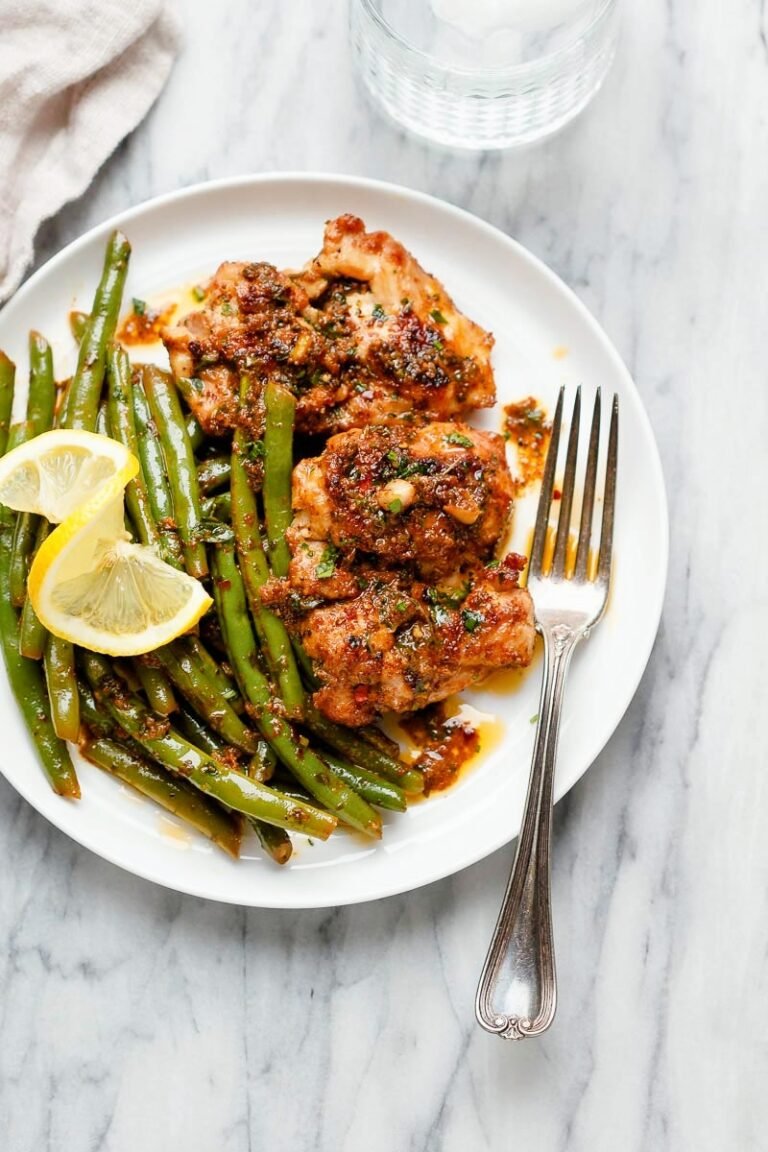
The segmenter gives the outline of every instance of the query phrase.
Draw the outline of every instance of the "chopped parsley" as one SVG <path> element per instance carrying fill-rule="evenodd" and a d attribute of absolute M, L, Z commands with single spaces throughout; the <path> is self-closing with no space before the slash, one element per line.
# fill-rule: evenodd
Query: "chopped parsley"
<path fill-rule="evenodd" d="M 197 285 L 192 288 L 192 295 L 196 302 L 203 302 L 206 297 L 206 292 L 204 288 L 198 285 Z"/>
<path fill-rule="evenodd" d="M 132 298 L 132 308 L 135 315 L 142 316 L 146 315 L 147 306 L 145 301 L 138 298 Z"/>
<path fill-rule="evenodd" d="M 263 440 L 257 440 L 249 443 L 246 449 L 246 455 L 249 460 L 256 461 L 264 458 L 265 454 L 265 446 Z"/>
<path fill-rule="evenodd" d="M 315 569 L 315 574 L 318 579 L 326 579 L 332 577 L 336 569 L 336 563 L 338 555 L 338 550 L 333 544 L 327 544 Z"/>
<path fill-rule="evenodd" d="M 443 325 L 447 324 L 448 322 L 446 318 L 439 309 L 435 308 L 428 313 L 435 323 Z"/>
<path fill-rule="evenodd" d="M 533 724 L 537 723 L 539 719 L 539 715 L 540 714 L 536 713 L 529 718 L 529 723 Z"/>
<path fill-rule="evenodd" d="M 471 634 L 475 632 L 484 622 L 483 614 L 469 610 L 463 610 L 461 614 L 465 630 Z"/>
<path fill-rule="evenodd" d="M 396 498 L 388 504 L 388 510 L 395 514 L 400 513 L 403 507 L 402 502 L 399 498 Z"/>
<path fill-rule="evenodd" d="M 378 321 L 383 321 L 386 317 L 386 313 L 382 305 L 377 303 L 374 306 L 372 310 L 372 318 Z"/>
<path fill-rule="evenodd" d="M 407 607 L 407 602 L 402 600 L 401 600 L 396 603 L 396 610 L 401 613 L 405 611 Z"/>
<path fill-rule="evenodd" d="M 467 596 L 471 587 L 470 582 L 466 581 L 460 587 L 450 590 L 442 590 L 435 587 L 431 587 L 426 590 L 426 598 L 432 604 L 440 604 L 453 608 L 457 608 Z"/>
<path fill-rule="evenodd" d="M 220 310 L 221 314 L 226 315 L 232 315 L 235 311 L 230 300 L 225 299 L 220 306 Z"/>
<path fill-rule="evenodd" d="M 471 448 L 473 445 L 473 441 L 468 437 L 456 431 L 452 431 L 444 437 L 445 441 L 449 444 L 460 446 L 466 448 Z"/>

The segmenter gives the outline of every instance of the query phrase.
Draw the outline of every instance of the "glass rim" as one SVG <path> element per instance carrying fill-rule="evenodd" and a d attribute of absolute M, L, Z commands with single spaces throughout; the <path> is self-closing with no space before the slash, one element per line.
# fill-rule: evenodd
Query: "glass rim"
<path fill-rule="evenodd" d="M 579 41 L 589 36 L 605 16 L 609 10 L 617 6 L 618 0 L 605 0 L 594 15 L 585 29 L 575 38 L 561 48 L 544 54 L 536 59 L 519 64 L 486 66 L 476 69 L 458 65 L 448 65 L 440 61 L 432 54 L 410 43 L 390 25 L 383 15 L 374 6 L 374 0 L 352 0 L 352 3 L 365 10 L 367 14 L 383 33 L 396 43 L 403 53 L 415 59 L 428 62 L 431 66 L 447 74 L 475 78 L 479 77 L 518 76 L 537 71 L 568 54 Z"/>

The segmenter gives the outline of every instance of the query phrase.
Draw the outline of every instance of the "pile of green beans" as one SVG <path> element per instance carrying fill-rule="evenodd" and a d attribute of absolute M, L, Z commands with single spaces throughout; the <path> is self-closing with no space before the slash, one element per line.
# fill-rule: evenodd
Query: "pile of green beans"
<path fill-rule="evenodd" d="M 152 365 L 134 366 L 115 337 L 130 254 L 128 239 L 116 231 L 107 244 L 103 270 L 90 313 L 70 313 L 70 325 L 79 349 L 76 372 L 66 387 L 57 388 L 50 346 L 37 332 L 29 333 L 30 376 L 25 418 L 12 425 L 15 367 L 0 351 L 0 454 L 53 427 L 99 430 L 122 442 L 139 461 L 139 472 L 126 489 L 126 520 L 136 539 L 157 550 L 164 560 L 207 584 L 215 605 L 201 629 L 145 656 L 117 662 L 47 634 L 32 610 L 25 590 L 30 565 L 50 526 L 40 517 L 0 507 L 0 640 L 12 689 L 53 790 L 73 800 L 81 794 L 69 747 L 200 831 L 231 856 L 238 856 L 244 826 L 252 826 L 266 855 L 280 865 L 292 857 L 291 832 L 325 840 L 340 823 L 368 837 L 381 836 L 380 809 L 404 811 L 408 796 L 424 791 L 422 774 L 400 762 L 397 747 L 377 728 L 352 731 L 333 724 L 311 704 L 312 668 L 278 616 L 263 603 L 260 590 L 270 578 L 285 576 L 290 558 L 284 534 L 291 518 L 294 398 L 277 380 L 241 380 L 241 404 L 262 386 L 265 416 L 262 477 L 255 483 L 245 422 L 235 430 L 230 445 L 207 437 L 187 405 L 191 385 Z"/>

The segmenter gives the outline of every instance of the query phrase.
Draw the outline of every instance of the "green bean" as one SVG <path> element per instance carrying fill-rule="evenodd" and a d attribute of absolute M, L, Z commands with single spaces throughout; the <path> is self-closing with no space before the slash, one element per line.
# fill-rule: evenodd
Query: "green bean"
<path fill-rule="evenodd" d="M 245 448 L 245 432 L 237 428 L 234 434 L 231 461 L 231 513 L 240 570 L 245 588 L 247 601 L 262 648 L 266 653 L 273 678 L 288 715 L 292 717 L 299 717 L 303 714 L 305 695 L 288 633 L 284 624 L 261 600 L 260 590 L 270 577 L 269 569 L 261 538 L 257 503 L 243 460 Z"/>
<path fill-rule="evenodd" d="M 28 512 L 22 512 L 17 515 L 14 530 L 9 581 L 9 589 L 11 601 L 15 607 L 21 608 L 25 602 L 27 582 L 31 554 L 34 550 L 39 522 L 39 516 Z"/>
<path fill-rule="evenodd" d="M 271 567 L 277 577 L 287 576 L 290 560 L 290 552 L 284 535 L 292 520 L 291 486 L 293 462 L 293 448 L 292 443 L 295 412 L 295 399 L 286 387 L 271 378 L 266 385 L 264 394 L 265 406 L 264 458 L 265 462 L 263 493 L 266 525 Z"/>
<path fill-rule="evenodd" d="M 0 507 L 0 638 L 10 686 L 34 743 L 44 770 L 54 791 L 63 796 L 79 798 L 80 790 L 75 770 L 64 742 L 56 735 L 51 718 L 49 702 L 42 673 L 38 665 L 21 654 L 19 647 L 19 625 L 17 613 L 8 594 L 11 554 L 11 530 L 14 516 L 9 509 Z M 6 446 L 12 446 L 14 429 L 10 428 L 6 437 L 4 430 L 0 433 L 6 440 Z M 0 395 L 7 385 L 12 387 L 12 374 L 5 374 L 5 382 L 0 384 Z"/>
<path fill-rule="evenodd" d="M 217 662 L 199 638 L 192 633 L 176 641 L 176 646 L 186 651 L 189 656 L 197 663 L 205 675 L 218 689 L 224 699 L 231 702 L 236 711 L 241 711 L 243 704 L 241 696 L 233 677 Z"/>
<path fill-rule="evenodd" d="M 355 728 L 355 734 L 374 748 L 398 762 L 400 754 L 400 748 L 397 742 L 389 737 L 381 728 L 374 724 Z"/>
<path fill-rule="evenodd" d="M 79 676 L 77 680 L 77 684 L 81 725 L 81 740 L 83 736 L 83 725 L 86 730 L 86 738 L 91 737 L 111 736 L 115 730 L 115 725 L 111 717 L 105 710 L 101 709 L 97 703 L 90 685 L 83 677 Z"/>
<path fill-rule="evenodd" d="M 198 537 L 201 528 L 202 514 L 194 455 L 187 431 L 173 380 L 168 374 L 149 364 L 143 369 L 143 382 L 153 419 L 158 430 L 172 495 L 175 519 L 181 538 L 186 568 L 190 575 L 202 580 L 208 573 L 208 565 L 204 546 Z"/>
<path fill-rule="evenodd" d="M 230 662 L 262 733 L 283 763 L 312 796 L 346 823 L 372 836 L 381 836 L 381 821 L 377 814 L 365 801 L 330 772 L 327 766 L 313 751 L 298 740 L 287 721 L 275 711 L 269 682 L 258 667 L 257 648 L 246 604 L 245 592 L 232 545 L 224 545 L 216 549 L 214 556 L 214 595 Z"/>
<path fill-rule="evenodd" d="M 29 336 L 30 373 L 26 420 L 30 438 L 50 429 L 53 423 L 56 389 L 53 374 L 52 354 L 48 342 L 34 330 Z M 31 553 L 33 553 L 40 517 L 27 511 L 17 515 L 13 541 L 10 572 L 10 594 L 13 605 L 21 608 L 26 598 L 26 586 Z"/>
<path fill-rule="evenodd" d="M 197 475 L 200 492 L 207 495 L 227 486 L 230 481 L 230 459 L 228 455 L 218 455 L 204 459 L 197 467 Z"/>
<path fill-rule="evenodd" d="M 24 602 L 20 622 L 20 634 L 19 645 L 22 656 L 35 660 L 42 660 L 44 652 L 48 632 L 37 617 L 32 606 L 31 601 L 28 596 Z M 40 518 L 33 549 L 30 558 L 30 567 L 38 550 L 51 531 L 51 526 L 45 519 Z"/>
<path fill-rule="evenodd" d="M 49 702 L 41 670 L 36 662 L 25 659 L 19 652 L 17 613 L 7 596 L 0 596 L 0 634 L 10 686 L 35 744 L 44 769 L 54 791 L 63 796 L 79 798 L 80 790 L 76 774 L 65 744 L 56 734 L 51 719 Z M 0 543 L 0 587 L 6 587 L 11 548 L 4 533 Z"/>
<path fill-rule="evenodd" d="M 187 423 L 187 431 L 193 448 L 195 452 L 205 444 L 206 436 L 204 431 L 200 426 L 193 410 L 185 419 Z M 192 408 L 191 397 L 197 393 L 197 388 L 193 387 L 191 380 L 186 377 L 174 377 L 176 385 L 184 400 Z"/>
<path fill-rule="evenodd" d="M 95 430 L 97 434 L 107 437 L 111 437 L 111 432 L 110 428 L 108 412 L 106 404 L 102 402 L 99 406 L 96 422 Z"/>
<path fill-rule="evenodd" d="M 216 519 L 224 523 L 230 523 L 232 513 L 230 492 L 228 491 L 204 498 L 201 502 L 202 512 L 205 519 Z"/>
<path fill-rule="evenodd" d="M 80 727 L 79 708 L 79 701 L 75 671 L 73 647 L 70 642 L 49 634 L 44 653 L 44 669 L 51 709 L 51 717 L 55 732 L 62 739 L 74 742 L 78 740 Z"/>
<path fill-rule="evenodd" d="M 15 377 L 15 365 L 5 353 L 0 350 L 0 456 L 5 454 L 7 446 L 13 401 Z"/>
<path fill-rule="evenodd" d="M 188 435 L 193 451 L 196 452 L 200 449 L 205 441 L 205 432 L 193 414 L 188 414 L 185 418 L 185 423 Z"/>
<path fill-rule="evenodd" d="M 279 865 L 285 865 L 291 857 L 293 849 L 289 835 L 284 829 L 258 821 L 251 822 L 262 847 L 272 860 Z"/>
<path fill-rule="evenodd" d="M 32 424 L 32 437 L 50 429 L 53 423 L 56 389 L 53 372 L 52 352 L 49 344 L 38 332 L 30 331 L 29 339 L 30 375 L 26 417 Z"/>
<path fill-rule="evenodd" d="M 141 693 L 142 689 L 142 685 L 140 680 L 131 661 L 125 658 L 117 658 L 112 660 L 112 667 L 113 673 L 121 679 L 130 691 L 137 695 Z"/>
<path fill-rule="evenodd" d="M 213 733 L 190 708 L 182 704 L 174 718 L 175 725 L 190 742 L 204 751 L 211 755 L 221 751 L 227 747 L 226 743 Z"/>
<path fill-rule="evenodd" d="M 31 555 L 35 548 L 35 542 L 41 521 L 39 516 L 30 513 L 22 512 L 15 517 L 9 576 L 9 592 L 11 601 L 15 607 L 19 608 L 24 604 L 26 597 L 26 585 Z M 35 434 L 35 425 L 28 415 L 26 420 L 18 422 L 12 427 L 8 443 L 12 449 L 32 439 Z"/>
<path fill-rule="evenodd" d="M 151 657 L 137 657 L 133 663 L 134 669 L 142 688 L 153 711 L 164 716 L 168 715 L 175 711 L 178 707 L 171 684 L 163 670 L 152 663 Z"/>
<path fill-rule="evenodd" d="M 39 522 L 39 517 L 33 513 L 23 512 L 18 514 L 15 521 L 9 581 L 9 590 L 11 601 L 15 607 L 21 608 L 25 602 L 27 579 L 31 556 L 34 550 Z"/>
<path fill-rule="evenodd" d="M 190 742 L 216 758 L 222 753 L 234 753 L 239 756 L 240 751 L 227 743 L 209 729 L 191 709 L 182 705 L 174 719 L 176 726 Z M 261 738 L 257 741 L 257 748 L 247 766 L 248 775 L 264 783 L 268 782 L 273 774 L 276 760 L 267 742 Z"/>
<path fill-rule="evenodd" d="M 19 626 L 19 646 L 21 654 L 26 658 L 39 661 L 43 659 L 47 636 L 47 631 L 35 614 L 30 602 L 27 598 L 22 609 Z"/>
<path fill-rule="evenodd" d="M 301 641 L 297 636 L 292 636 L 291 641 L 295 657 L 303 675 L 304 681 L 313 692 L 321 687 L 321 682 L 315 671 L 313 663 L 306 651 Z"/>
<path fill-rule="evenodd" d="M 234 858 L 239 858 L 241 837 L 240 820 L 216 802 L 179 777 L 172 777 L 135 752 L 109 739 L 99 738 L 84 742 L 80 749 L 85 758 L 118 778 L 198 830 Z"/>
<path fill-rule="evenodd" d="M 182 549 L 174 517 L 173 503 L 163 455 L 159 442 L 157 429 L 154 422 L 140 376 L 133 376 L 132 381 L 132 394 L 136 434 L 138 445 L 138 454 L 153 517 L 161 539 L 160 549 L 162 558 L 168 563 L 178 568 L 182 568 Z"/>
<path fill-rule="evenodd" d="M 222 752 L 234 745 L 229 744 L 210 730 L 183 699 L 174 718 L 175 726 L 189 742 L 215 758 L 215 752 Z M 239 748 L 234 750 L 239 757 Z"/>
<path fill-rule="evenodd" d="M 232 707 L 221 695 L 215 682 L 207 678 L 201 668 L 181 649 L 172 644 L 157 650 L 154 654 L 179 692 L 210 727 L 229 743 L 251 753 L 257 750 L 258 737 L 247 728 Z"/>
<path fill-rule="evenodd" d="M 106 367 L 107 347 L 113 337 L 117 324 L 130 253 L 130 244 L 123 234 L 116 230 L 108 241 L 101 280 L 95 294 L 93 304 L 80 345 L 77 367 L 70 386 L 63 423 L 63 427 L 90 430 L 95 429 Z"/>
<path fill-rule="evenodd" d="M 335 774 L 345 783 L 370 803 L 389 810 L 404 811 L 407 807 L 405 793 L 399 786 L 371 772 L 356 766 L 324 749 L 321 754 Z"/>
<path fill-rule="evenodd" d="M 263 737 L 259 742 L 257 750 L 249 764 L 249 774 L 266 783 L 273 777 L 277 763 L 277 758 L 270 744 Z"/>
<path fill-rule="evenodd" d="M 165 721 L 154 719 L 138 698 L 128 693 L 110 673 L 109 664 L 95 653 L 83 652 L 83 664 L 97 701 L 102 701 L 119 726 L 157 762 L 229 808 L 268 823 L 324 839 L 330 835 L 336 825 L 336 820 L 332 814 L 291 799 L 233 769 L 228 769 L 186 740 Z"/>
<path fill-rule="evenodd" d="M 424 790 L 423 775 L 415 769 L 408 768 L 406 764 L 378 750 L 359 738 L 353 730 L 335 724 L 322 714 L 314 705 L 308 704 L 305 712 L 304 725 L 326 744 L 360 767 L 365 768 L 397 784 L 407 793 L 417 794 Z"/>
<path fill-rule="evenodd" d="M 108 394 L 107 409 L 112 437 L 120 442 L 138 459 L 140 454 L 136 431 L 130 363 L 124 349 L 114 342 L 109 344 L 107 364 Z M 160 534 L 153 514 L 144 474 L 141 470 L 127 485 L 125 495 L 127 509 L 137 536 L 142 544 L 160 546 Z"/>

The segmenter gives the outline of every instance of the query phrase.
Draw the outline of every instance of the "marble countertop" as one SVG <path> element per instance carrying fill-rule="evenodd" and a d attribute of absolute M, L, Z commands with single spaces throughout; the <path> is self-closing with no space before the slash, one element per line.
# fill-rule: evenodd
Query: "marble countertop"
<path fill-rule="evenodd" d="M 765 308 L 759 277 L 768 266 L 766 215 L 768 135 L 768 47 L 763 5 L 629 4 L 617 64 L 591 109 L 566 132 L 541 146 L 506 155 L 451 155 L 407 139 L 369 108 L 354 84 L 346 42 L 346 6 L 325 0 L 231 0 L 224 6 L 184 0 L 186 42 L 169 85 L 145 123 L 113 156 L 86 195 L 45 226 L 37 244 L 40 262 L 95 222 L 148 197 L 207 178 L 277 169 L 318 169 L 376 176 L 444 196 L 512 234 L 557 271 L 605 326 L 637 381 L 659 441 L 668 486 L 673 537 L 669 585 L 661 631 L 637 697 L 599 760 L 556 810 L 554 898 L 561 1001 L 555 1027 L 541 1041 L 509 1045 L 480 1031 L 473 1020 L 473 992 L 511 857 L 507 849 L 450 879 L 405 896 L 334 911 L 284 913 L 220 906 L 173 894 L 124 873 L 68 841 L 0 780 L 0 823 L 5 879 L 0 885 L 0 1142 L 7 1152 L 242 1152 L 264 1148 L 345 1152 L 528 1152 L 745 1152 L 765 1146 L 767 1112 L 768 793 L 761 725 L 765 712 L 766 545 L 747 530 L 747 500 L 768 486 Z"/>

